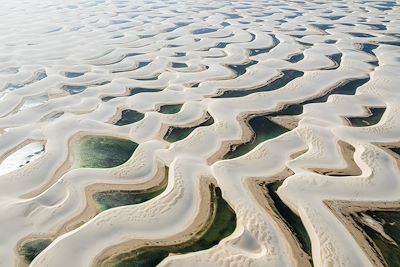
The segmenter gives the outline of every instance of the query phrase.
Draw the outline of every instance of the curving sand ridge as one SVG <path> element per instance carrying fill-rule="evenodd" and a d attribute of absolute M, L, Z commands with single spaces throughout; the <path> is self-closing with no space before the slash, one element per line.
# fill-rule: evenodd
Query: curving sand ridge
<path fill-rule="evenodd" d="M 0 11 L 0 235 L 0 266 L 117 266 L 122 254 L 149 247 L 168 247 L 196 243 L 214 218 L 211 184 L 221 189 L 223 199 L 228 203 L 236 217 L 236 230 L 218 242 L 210 248 L 190 253 L 168 255 L 159 266 L 391 266 L 391 261 L 384 246 L 400 246 L 385 222 L 373 216 L 375 211 L 391 211 L 397 213 L 400 209 L 399 158 L 400 106 L 397 86 L 400 82 L 399 3 L 391 1 L 319 1 L 158 1 L 74 0 L 63 3 L 45 0 L 3 2 Z M 98 211 L 95 194 L 101 192 L 126 191 L 132 195 L 166 187 L 150 199 Z M 48 238 L 50 245 L 40 249 L 30 261 L 23 253 L 27 242 Z M 95 150 L 82 152 L 83 142 L 87 136 L 92 137 Z M 374 243 L 372 234 L 383 237 L 386 243 Z M 121 153 L 130 153 L 125 160 L 120 159 Z"/>

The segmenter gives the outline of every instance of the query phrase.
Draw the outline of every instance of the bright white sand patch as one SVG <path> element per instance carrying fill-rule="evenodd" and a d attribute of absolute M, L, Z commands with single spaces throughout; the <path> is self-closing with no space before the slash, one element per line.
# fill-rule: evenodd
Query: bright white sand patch
<path fill-rule="evenodd" d="M 16 151 L 7 157 L 1 162 L 0 167 L 0 175 L 3 175 L 22 167 L 26 165 L 40 157 L 40 155 L 44 153 L 45 149 L 44 145 L 40 142 L 35 142 L 26 145 Z"/>

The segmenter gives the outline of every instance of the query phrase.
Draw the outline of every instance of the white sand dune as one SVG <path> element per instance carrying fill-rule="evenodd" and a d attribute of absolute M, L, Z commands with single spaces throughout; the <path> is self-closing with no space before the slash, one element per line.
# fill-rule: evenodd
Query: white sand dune
<path fill-rule="evenodd" d="M 206 225 L 211 213 L 209 182 L 218 187 L 237 218 L 235 231 L 211 248 L 191 253 L 169 255 L 159 266 L 312 266 L 384 266 L 386 261 L 342 219 L 341 205 L 383 207 L 400 201 L 399 159 L 382 147 L 400 143 L 400 94 L 398 89 L 400 68 L 400 11 L 398 2 L 376 1 L 174 1 L 73 0 L 69 1 L 32 0 L 28 1 L 1 1 L 0 17 L 0 266 L 80 267 L 101 265 L 103 260 L 145 246 L 170 246 L 189 241 L 200 226 Z M 79 142 L 84 135 L 124 138 L 137 143 L 138 147 L 128 161 L 113 168 L 79 168 Z M 95 213 L 87 209 L 93 201 L 87 188 L 146 190 L 158 184 L 164 167 L 169 167 L 167 188 L 161 194 L 143 203 L 118 207 Z M 253 141 L 249 119 L 257 115 L 274 116 L 274 123 L 283 120 L 296 127 L 276 136 L 266 137 L 243 155 L 232 159 L 223 158 L 231 146 Z M 311 242 L 312 257 L 279 214 L 264 185 L 283 180 L 276 194 L 300 219 Z M 19 252 L 25 241 L 49 237 L 53 241 L 29 264 Z M 384 114 L 376 124 L 353 127 L 346 118 L 367 118 L 372 114 L 368 108 L 385 108 Z M 168 129 L 196 127 L 186 138 L 170 143 L 163 139 Z M 144 119 L 122 126 L 116 125 L 125 109 L 144 114 Z M 364 214 L 364 220 L 393 242 L 378 222 Z M 178 112 L 161 112 L 162 105 L 181 105 Z M 287 70 L 302 72 L 299 76 L 285 82 Z M 212 124 L 198 127 L 210 117 L 214 120 Z"/>

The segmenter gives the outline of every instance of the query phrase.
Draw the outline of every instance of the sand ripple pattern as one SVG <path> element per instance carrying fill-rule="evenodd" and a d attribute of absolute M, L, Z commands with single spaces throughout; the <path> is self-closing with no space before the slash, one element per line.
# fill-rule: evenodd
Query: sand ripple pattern
<path fill-rule="evenodd" d="M 221 188 L 223 196 L 237 214 L 237 227 L 234 233 L 209 250 L 167 257 L 160 266 L 311 266 L 307 256 L 282 229 L 282 222 L 265 209 L 266 200 L 259 197 L 254 180 L 269 182 L 279 177 L 285 180 L 276 193 L 300 217 L 312 242 L 312 259 L 314 266 L 379 266 L 383 264 L 352 232 L 339 217 L 340 204 L 400 202 L 400 176 L 398 159 L 383 149 L 382 144 L 400 144 L 400 75 L 400 9 L 397 1 L 158 1 L 76 0 L 70 1 L 2 1 L 0 14 L 0 162 L 32 141 L 45 145 L 45 151 L 31 162 L 0 176 L 0 266 L 26 266 L 17 252 L 19 242 L 29 237 L 50 237 L 55 239 L 29 266 L 93 266 L 106 250 L 136 240 L 166 240 L 184 236 L 204 206 L 204 178 L 209 177 Z M 84 189 L 96 184 L 150 185 L 164 166 L 169 168 L 168 188 L 159 196 L 140 204 L 115 208 L 102 212 L 75 229 L 60 229 L 84 210 L 88 200 Z M 139 144 L 133 156 L 123 165 L 107 169 L 72 168 L 68 165 L 73 153 L 73 141 L 83 134 L 113 136 L 129 139 Z M 251 140 L 252 129 L 244 122 L 249 115 L 274 113 L 293 104 L 301 104 L 302 112 L 275 116 L 275 120 L 289 129 L 286 133 L 262 142 L 244 156 L 228 160 L 223 157 L 230 147 Z M 223 92 L 258 89 L 279 78 L 288 70 L 296 70 L 304 74 L 273 90 L 257 90 L 233 97 L 222 97 Z M 194 129 L 186 138 L 172 143 L 162 139 L 169 127 L 192 127 L 200 124 L 210 115 L 215 123 Z M 369 117 L 369 108 L 386 108 L 378 124 L 353 128 L 345 118 Z M 144 114 L 144 119 L 121 127 L 114 124 L 128 108 Z M 364 80 L 353 92 L 332 93 L 332 89 L 350 80 Z M 184 104 L 176 114 L 158 113 L 160 106 Z M 354 147 L 354 153 L 341 149 L 339 143 Z M 333 170 L 347 170 L 339 177 L 328 174 Z M 327 96 L 326 100 L 305 102 Z"/>

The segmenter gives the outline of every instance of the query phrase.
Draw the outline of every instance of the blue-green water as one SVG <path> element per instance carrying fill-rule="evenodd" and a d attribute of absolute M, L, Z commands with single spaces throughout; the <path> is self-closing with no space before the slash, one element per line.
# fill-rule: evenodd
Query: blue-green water
<path fill-rule="evenodd" d="M 250 49 L 249 55 L 251 56 L 255 56 L 261 54 L 267 53 L 277 46 L 280 42 L 280 41 L 274 34 L 270 34 L 273 40 L 273 45 L 271 47 L 265 48 Z"/>
<path fill-rule="evenodd" d="M 79 77 L 84 75 L 84 73 L 76 72 L 65 72 L 64 75 L 69 78 L 74 78 Z"/>
<path fill-rule="evenodd" d="M 52 241 L 51 239 L 38 239 L 36 240 L 30 241 L 23 244 L 19 251 L 19 253 L 23 258 L 26 263 L 29 263 L 33 261 L 35 257 L 44 250 Z"/>
<path fill-rule="evenodd" d="M 282 185 L 283 181 L 284 180 L 280 180 L 266 185 L 267 189 L 268 195 L 272 200 L 272 202 L 277 211 L 278 215 L 280 216 L 283 221 L 293 233 L 295 238 L 299 241 L 303 250 L 309 255 L 312 255 L 311 245 L 311 241 L 307 232 L 299 216 L 292 211 L 289 207 L 285 205 L 276 192 L 278 188 Z"/>
<path fill-rule="evenodd" d="M 164 137 L 165 140 L 172 143 L 181 140 L 185 138 L 195 129 L 200 127 L 212 125 L 214 121 L 211 115 L 207 120 L 200 124 L 196 126 L 192 127 L 170 127 L 165 136 Z"/>
<path fill-rule="evenodd" d="M 131 157 L 138 145 L 130 140 L 111 137 L 93 136 L 85 136 L 80 140 L 79 145 L 79 167 L 86 168 L 108 168 L 115 167 L 124 163 Z"/>
<path fill-rule="evenodd" d="M 299 53 L 295 54 L 291 56 L 290 57 L 288 60 L 290 63 L 296 63 L 304 59 L 304 54 L 302 53 Z"/>
<path fill-rule="evenodd" d="M 374 125 L 378 123 L 383 115 L 386 109 L 387 108 L 370 108 L 370 110 L 372 114 L 368 117 L 360 117 L 348 118 L 348 119 L 353 127 L 362 127 Z"/>
<path fill-rule="evenodd" d="M 63 88 L 63 90 L 67 91 L 68 93 L 72 95 L 80 93 L 87 89 L 87 86 L 79 86 L 65 85 Z"/>
<path fill-rule="evenodd" d="M 357 79 L 349 80 L 345 81 L 328 92 L 322 96 L 315 98 L 296 104 L 287 105 L 284 109 L 270 114 L 270 116 L 296 115 L 300 115 L 303 111 L 303 106 L 312 103 L 323 103 L 327 101 L 329 96 L 333 94 L 350 95 L 355 95 L 357 88 L 363 85 L 368 82 L 371 78 L 364 78 L 362 79 Z"/>
<path fill-rule="evenodd" d="M 163 105 L 159 108 L 158 112 L 165 114 L 173 114 L 178 113 L 181 109 L 183 104 L 174 104 L 172 105 Z"/>
<path fill-rule="evenodd" d="M 304 74 L 303 72 L 295 70 L 286 70 L 282 71 L 283 75 L 279 78 L 272 81 L 260 87 L 254 89 L 242 90 L 229 90 L 225 91 L 220 95 L 213 98 L 226 98 L 241 97 L 259 92 L 264 92 L 277 90 L 277 89 L 281 88 L 286 85 L 290 82 L 298 78 L 303 76 Z"/>
<path fill-rule="evenodd" d="M 214 220 L 208 228 L 200 238 L 191 242 L 164 247 L 148 247 L 137 250 L 120 256 L 117 262 L 106 264 L 106 266 L 121 267 L 152 267 L 156 266 L 171 253 L 181 254 L 208 249 L 216 245 L 224 238 L 232 234 L 236 227 L 236 215 L 230 206 L 222 197 L 220 189 L 212 186 L 210 188 L 212 191 L 212 201 L 215 205 L 215 210 L 213 211 L 215 214 Z"/>
<path fill-rule="evenodd" d="M 144 114 L 136 111 L 135 110 L 131 110 L 127 109 L 129 110 L 123 110 L 121 114 L 121 119 L 116 122 L 115 125 L 121 126 L 130 124 L 141 120 L 144 118 Z"/>
<path fill-rule="evenodd" d="M 105 102 L 107 102 L 112 99 L 120 97 L 127 97 L 142 93 L 151 93 L 158 92 L 162 91 L 162 89 L 152 88 L 135 87 L 129 89 L 129 93 L 128 95 L 124 95 L 108 96 L 102 97 L 102 101 Z"/>
<path fill-rule="evenodd" d="M 391 243 L 386 239 L 379 233 L 374 230 L 367 225 L 361 222 L 358 218 L 359 215 L 353 216 L 356 222 L 362 229 L 372 240 L 372 241 L 376 246 L 382 254 L 386 262 L 387 266 L 400 266 L 400 209 L 392 209 L 394 210 L 371 211 L 364 212 L 370 216 L 377 221 L 381 223 L 386 234 L 390 236 L 394 240 L 396 244 Z"/>
<path fill-rule="evenodd" d="M 254 133 L 253 139 L 247 143 L 241 144 L 235 147 L 232 147 L 230 151 L 224 156 L 225 159 L 229 159 L 238 157 L 243 155 L 247 153 L 253 149 L 259 144 L 264 141 L 274 138 L 288 131 L 289 130 L 275 123 L 270 120 L 265 116 L 258 116 L 250 119 L 248 123 Z"/>
<path fill-rule="evenodd" d="M 230 68 L 235 72 L 237 76 L 240 76 L 244 74 L 250 66 L 252 66 L 258 63 L 258 61 L 252 60 L 251 61 L 245 64 L 242 64 L 228 65 L 229 69 Z"/>
<path fill-rule="evenodd" d="M 143 191 L 121 190 L 113 190 L 97 192 L 92 195 L 93 198 L 96 204 L 96 207 L 99 212 L 109 209 L 122 206 L 131 205 L 142 203 L 151 199 L 157 196 L 162 193 L 165 189 L 167 185 L 167 179 L 161 184 L 161 185 L 151 189 Z M 166 175 L 168 172 L 168 168 L 166 168 Z"/>

